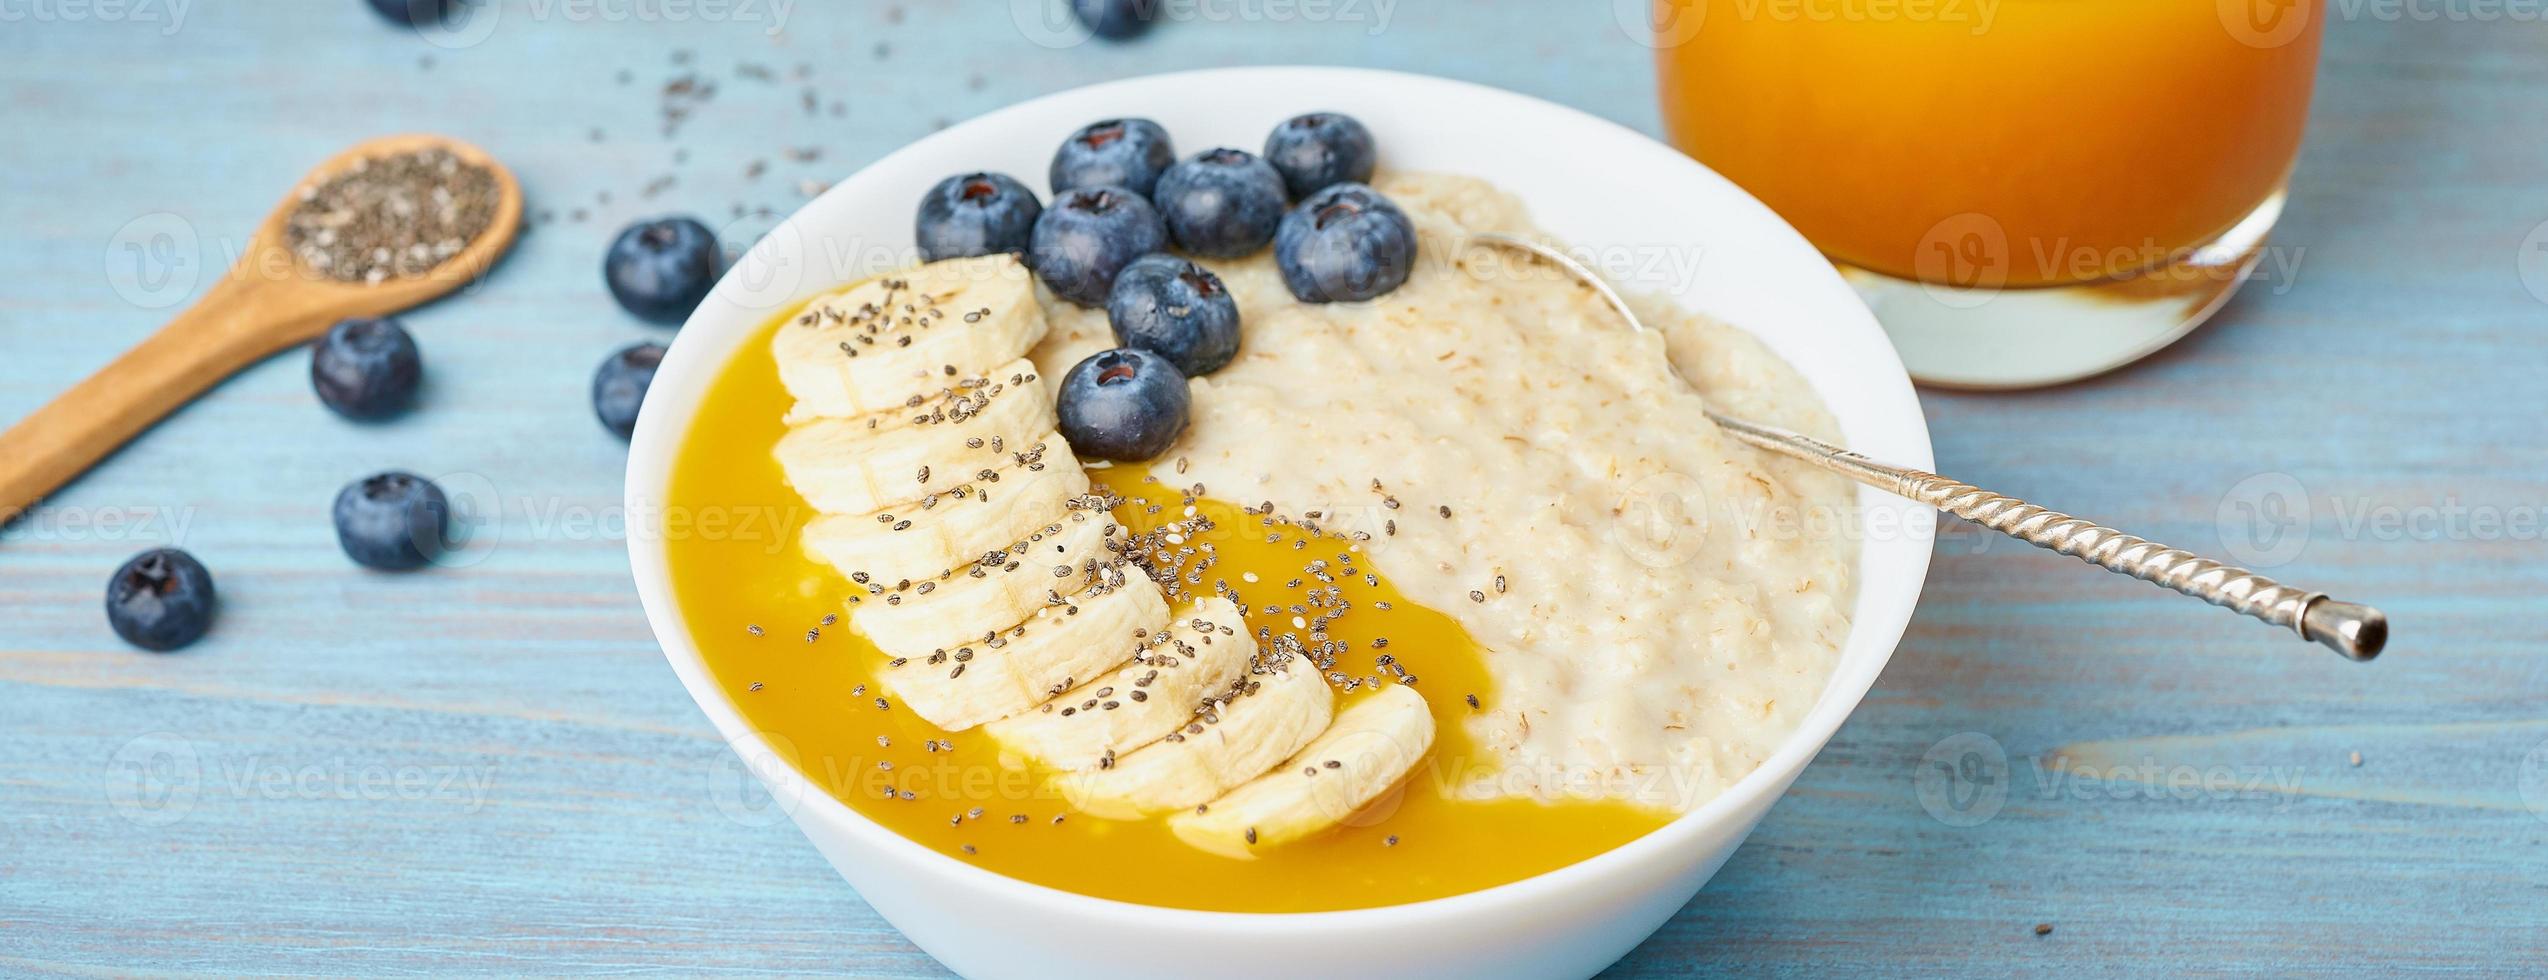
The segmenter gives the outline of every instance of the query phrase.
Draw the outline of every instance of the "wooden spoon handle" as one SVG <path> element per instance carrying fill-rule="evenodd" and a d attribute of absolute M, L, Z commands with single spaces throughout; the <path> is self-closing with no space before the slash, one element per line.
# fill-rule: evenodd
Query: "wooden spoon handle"
<path fill-rule="evenodd" d="M 280 345 L 274 338 L 295 332 L 274 329 L 273 316 L 314 316 L 315 310 L 276 310 L 234 278 L 225 278 L 203 297 L 149 337 L 0 435 L 0 523 L 8 522 L 168 414 L 237 371 L 271 353 Z"/>

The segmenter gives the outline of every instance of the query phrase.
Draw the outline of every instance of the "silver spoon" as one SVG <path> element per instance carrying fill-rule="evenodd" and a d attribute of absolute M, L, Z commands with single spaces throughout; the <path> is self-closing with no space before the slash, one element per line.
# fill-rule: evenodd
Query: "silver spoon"
<path fill-rule="evenodd" d="M 1885 464 L 1800 434 L 1706 410 L 1707 417 L 1741 442 L 1837 473 L 1865 485 L 1930 506 L 2026 542 L 2188 595 L 2294 631 L 2355 661 L 2368 661 L 2379 654 L 2387 638 L 2387 617 L 2375 608 L 2289 587 L 2264 576 L 1923 471 Z M 1560 268 L 1594 290 L 1636 330 L 1648 331 L 1621 296 L 1598 275 L 1566 254 L 1537 242 L 1504 232 L 1472 234 L 1470 241 L 1525 253 Z"/>

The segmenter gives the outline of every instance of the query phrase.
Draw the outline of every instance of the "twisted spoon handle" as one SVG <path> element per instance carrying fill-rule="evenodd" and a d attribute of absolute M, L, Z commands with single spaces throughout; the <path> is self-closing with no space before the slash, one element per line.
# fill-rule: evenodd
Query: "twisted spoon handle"
<path fill-rule="evenodd" d="M 1811 464 L 1869 486 L 1924 503 L 2024 541 L 2284 627 L 2358 662 L 2374 658 L 2386 643 L 2386 617 L 2375 608 L 2289 588 L 2263 576 L 1923 471 L 1886 464 L 1800 434 L 1710 411 L 1708 417 L 1746 444 Z M 1562 251 L 1526 237 L 1502 232 L 1481 232 L 1469 237 L 1474 243 L 1515 250 L 1559 267 L 1595 291 L 1635 330 L 1648 330 L 1624 298 L 1596 272 Z"/>
<path fill-rule="evenodd" d="M 1710 412 L 1712 419 L 1742 442 L 1805 462 L 1960 517 L 2034 545 L 2194 597 L 2285 628 L 2360 662 L 2375 657 L 2386 641 L 2386 618 L 2376 609 L 2285 586 L 2265 576 L 1924 471 L 1884 464 L 1807 436 Z"/>

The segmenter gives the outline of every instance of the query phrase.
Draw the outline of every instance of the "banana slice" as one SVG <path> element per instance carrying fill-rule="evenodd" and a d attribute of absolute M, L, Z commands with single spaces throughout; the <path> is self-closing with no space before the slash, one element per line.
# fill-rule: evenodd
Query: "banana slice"
<path fill-rule="evenodd" d="M 1159 588 L 1145 577 L 1134 576 L 1119 587 L 1093 589 L 1063 603 L 1042 610 L 1010 628 L 908 659 L 882 673 L 883 682 L 924 719 L 950 733 L 1031 709 L 1082 677 L 1094 676 L 1124 662 L 1142 649 L 1144 639 L 1168 620 L 1169 610 Z"/>
<path fill-rule="evenodd" d="M 920 581 L 899 589 L 900 581 L 863 583 L 868 593 L 849 606 L 852 625 L 873 644 L 893 657 L 924 654 L 959 640 L 1014 625 L 1043 608 L 1100 585 L 1116 585 L 1141 575 L 1120 554 L 1126 545 L 1121 526 L 1103 512 L 1074 511 L 997 550 L 984 553 L 946 577 Z"/>
<path fill-rule="evenodd" d="M 1260 850 L 1303 839 L 1333 827 L 1395 786 L 1412 771 L 1430 746 L 1436 729 L 1425 701 L 1410 688 L 1393 685 L 1337 714 L 1326 732 L 1270 773 L 1245 784 L 1203 807 L 1168 817 L 1170 831 L 1191 846 L 1230 857 L 1250 859 Z"/>
<path fill-rule="evenodd" d="M 1054 435 L 1054 404 L 1031 361 L 1020 358 L 984 375 L 952 381 L 915 404 L 857 418 L 818 418 L 793 427 L 779 439 L 772 450 L 789 483 L 818 511 L 861 515 L 948 491 L 979 478 L 980 471 L 1016 465 L 1017 457 L 1040 441 L 1048 447 L 1048 455 L 1068 455 L 1063 441 Z"/>
<path fill-rule="evenodd" d="M 818 417 L 852 418 L 904 406 L 909 398 L 934 392 L 954 378 L 980 376 L 1022 356 L 1044 336 L 1048 326 L 1035 297 L 1033 278 L 1015 255 L 947 259 L 868 280 L 812 302 L 803 314 L 778 330 L 772 344 L 781 382 L 797 401 L 789 419 L 793 422 Z"/>
<path fill-rule="evenodd" d="M 1071 770 L 1110 765 L 1116 757 L 1155 741 L 1193 721 L 1204 699 L 1224 693 L 1244 675 L 1257 647 L 1233 603 L 1215 596 L 1179 610 L 1168 628 L 1156 631 L 1147 647 L 1125 665 L 1064 692 L 1046 692 L 1054 698 L 1038 709 L 989 723 L 983 728 L 1001 744 L 1006 759 Z"/>
<path fill-rule="evenodd" d="M 800 535 L 805 551 L 861 584 L 894 583 L 942 578 L 991 551 L 1022 539 L 1035 530 L 1066 517 L 1090 485 L 1084 471 L 1076 462 L 1067 458 L 995 471 L 994 478 L 967 483 L 954 491 L 871 514 L 829 514 L 809 522 Z"/>
<path fill-rule="evenodd" d="M 1307 744 L 1331 723 L 1334 697 L 1314 663 L 1295 654 L 1289 663 L 1268 672 L 1251 674 L 1244 688 L 1201 718 L 1202 731 L 1182 730 L 1118 758 L 1111 767 L 1069 773 L 1056 779 L 1057 786 L 1071 804 L 1091 816 L 1132 820 L 1148 814 L 1191 808 L 1261 775 Z"/>

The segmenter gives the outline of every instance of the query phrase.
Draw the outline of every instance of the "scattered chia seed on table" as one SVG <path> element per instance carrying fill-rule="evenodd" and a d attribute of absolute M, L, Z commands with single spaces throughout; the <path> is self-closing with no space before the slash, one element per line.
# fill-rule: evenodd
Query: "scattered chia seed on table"
<path fill-rule="evenodd" d="M 299 191 L 299 201 L 285 220 L 286 246 L 312 269 L 336 281 L 375 284 L 389 279 L 418 277 L 462 250 L 492 223 L 500 193 L 491 170 L 462 160 L 447 150 L 436 148 L 354 161 L 345 171 Z"/>

